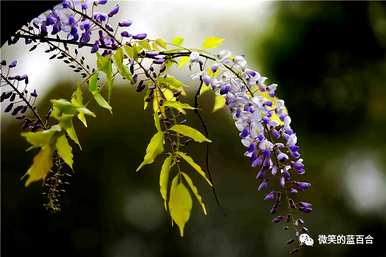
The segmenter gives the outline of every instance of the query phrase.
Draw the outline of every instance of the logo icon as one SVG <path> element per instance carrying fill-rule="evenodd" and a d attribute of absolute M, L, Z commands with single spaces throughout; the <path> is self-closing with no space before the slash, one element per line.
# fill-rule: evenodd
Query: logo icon
<path fill-rule="evenodd" d="M 308 234 L 304 233 L 300 235 L 299 238 L 300 245 L 313 246 L 314 242 L 314 241 Z"/>

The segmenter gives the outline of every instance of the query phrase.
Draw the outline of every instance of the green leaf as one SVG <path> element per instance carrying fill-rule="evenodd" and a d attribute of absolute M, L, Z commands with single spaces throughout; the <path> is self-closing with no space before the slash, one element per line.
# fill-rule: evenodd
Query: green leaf
<path fill-rule="evenodd" d="M 60 126 L 65 129 L 69 137 L 78 145 L 80 149 L 82 149 L 80 144 L 75 130 L 73 124 L 73 120 L 72 120 L 74 116 L 72 115 L 63 115 L 60 120 Z"/>
<path fill-rule="evenodd" d="M 184 56 L 180 58 L 177 64 L 177 67 L 180 68 L 184 67 L 189 61 L 189 56 Z"/>
<path fill-rule="evenodd" d="M 94 94 L 93 95 L 94 99 L 95 99 L 99 106 L 101 106 L 101 107 L 106 109 L 110 111 L 111 114 L 112 112 L 112 107 L 110 105 L 103 97 L 100 93 L 96 93 Z"/>
<path fill-rule="evenodd" d="M 154 112 L 154 116 L 153 114 L 154 118 L 155 126 L 158 131 L 162 131 L 161 128 L 160 121 L 159 117 L 158 112 Z"/>
<path fill-rule="evenodd" d="M 137 172 L 145 165 L 153 163 L 157 156 L 164 151 L 164 145 L 163 147 L 164 141 L 164 135 L 162 131 L 158 131 L 151 139 L 147 147 L 145 156 L 143 161 L 136 170 Z"/>
<path fill-rule="evenodd" d="M 27 180 L 26 180 L 25 184 L 26 188 L 28 186 L 33 182 L 41 180 L 44 180 L 49 172 L 53 165 L 52 157 L 53 151 L 50 146 L 49 144 L 48 144 L 41 148 L 41 149 L 38 154 L 34 156 L 33 161 L 33 163 L 26 173 L 22 178 L 26 176 L 28 176 Z"/>
<path fill-rule="evenodd" d="M 123 50 L 122 48 L 118 48 L 115 53 L 115 54 L 113 58 L 115 64 L 118 70 L 118 71 L 121 75 L 123 77 L 129 80 L 130 81 L 132 81 L 132 75 L 128 69 L 126 65 L 123 64 L 124 55 Z"/>
<path fill-rule="evenodd" d="M 206 92 L 210 91 L 211 89 L 212 88 L 208 85 L 206 85 L 203 83 L 201 87 L 199 95 L 201 95 L 205 93 Z"/>
<path fill-rule="evenodd" d="M 193 184 L 193 182 L 190 177 L 186 173 L 182 172 L 181 173 L 184 177 L 191 189 L 197 200 L 201 206 L 202 210 L 205 215 L 207 215 L 207 212 L 206 207 L 203 201 L 201 196 L 198 191 L 197 187 Z"/>
<path fill-rule="evenodd" d="M 223 106 L 224 108 L 226 104 L 226 100 L 223 96 L 217 95 L 216 94 L 215 99 L 214 106 L 212 112 L 215 112 L 223 108 Z"/>
<path fill-rule="evenodd" d="M 137 41 L 138 46 L 139 46 L 143 49 L 152 50 L 152 48 L 148 40 L 144 39 L 145 40 L 141 40 Z"/>
<path fill-rule="evenodd" d="M 223 38 L 215 37 L 209 37 L 205 38 L 203 42 L 202 47 L 206 49 L 211 48 L 217 48 L 224 40 Z"/>
<path fill-rule="evenodd" d="M 95 73 L 89 78 L 88 83 L 89 87 L 89 91 L 92 93 L 97 92 L 99 91 L 97 83 L 98 81 L 98 73 Z"/>
<path fill-rule="evenodd" d="M 45 145 L 49 144 L 52 138 L 52 137 L 55 133 L 60 131 L 62 129 L 58 126 L 54 126 L 49 129 L 43 131 L 33 132 L 25 132 L 20 134 L 24 137 L 25 137 L 28 142 L 34 147 L 42 147 Z"/>
<path fill-rule="evenodd" d="M 67 139 L 65 134 L 64 134 L 58 138 L 56 142 L 56 147 L 58 154 L 68 166 L 72 169 L 73 161 L 72 147 L 70 145 Z"/>
<path fill-rule="evenodd" d="M 184 38 L 180 36 L 176 36 L 172 41 L 172 44 L 176 46 L 181 46 L 184 41 Z"/>
<path fill-rule="evenodd" d="M 191 157 L 186 154 L 182 152 L 177 152 L 177 154 L 181 157 L 190 165 L 204 178 L 211 187 L 213 187 L 212 183 L 211 183 L 206 174 L 198 164 L 194 162 L 194 161 Z"/>
<path fill-rule="evenodd" d="M 76 106 L 79 106 L 78 110 L 79 112 L 77 116 L 80 121 L 82 122 L 85 127 L 87 127 L 87 121 L 85 115 L 86 114 L 95 117 L 95 114 L 85 107 L 84 108 L 83 101 L 83 94 L 80 86 L 78 86 L 76 90 L 74 92 L 71 99 L 71 103 Z M 96 86 L 96 80 L 94 79 L 92 80 L 95 80 L 95 88 Z"/>
<path fill-rule="evenodd" d="M 199 143 L 206 142 L 213 142 L 207 138 L 199 131 L 189 126 L 181 124 L 177 124 L 168 129 L 174 131 L 180 134 L 188 137 Z"/>
<path fill-rule="evenodd" d="M 165 49 L 167 49 L 167 42 L 161 38 L 159 38 L 155 40 L 156 44 Z"/>
<path fill-rule="evenodd" d="M 75 130 L 73 126 L 72 126 L 68 128 L 67 127 L 66 131 L 69 137 L 78 145 L 81 150 L 82 148 L 81 146 Z"/>
<path fill-rule="evenodd" d="M 163 199 L 164 201 L 164 205 L 166 211 L 167 209 L 167 193 L 169 177 L 170 172 L 172 165 L 173 158 L 172 156 L 168 156 L 164 161 L 164 162 L 161 169 L 159 181 L 160 187 L 160 192 Z"/>
<path fill-rule="evenodd" d="M 83 106 L 83 94 L 80 86 L 78 86 L 75 91 L 74 91 L 72 95 L 71 102 L 74 105 Z"/>
<path fill-rule="evenodd" d="M 184 87 L 184 85 L 183 83 L 172 76 L 168 75 L 169 76 L 165 78 L 163 77 L 159 77 L 157 80 L 158 84 L 163 84 L 175 89 L 179 89 L 183 87 Z"/>
<path fill-rule="evenodd" d="M 183 183 L 179 183 L 179 174 L 173 180 L 170 190 L 169 203 L 169 208 L 170 214 L 174 222 L 178 225 L 180 232 L 181 238 L 184 234 L 184 228 L 187 221 L 189 220 L 192 207 L 192 199 L 190 194 L 188 190 Z"/>
<path fill-rule="evenodd" d="M 186 114 L 186 113 L 185 109 L 190 110 L 194 110 L 195 108 L 186 103 L 182 103 L 178 101 L 166 101 L 162 106 L 169 107 L 173 108 L 184 114 Z"/>
<path fill-rule="evenodd" d="M 98 53 L 97 54 L 97 67 L 98 69 L 106 74 L 106 86 L 108 90 L 108 101 L 110 102 L 112 90 L 113 81 L 112 66 L 111 60 L 111 56 L 103 56 Z"/>
<path fill-rule="evenodd" d="M 137 58 L 138 60 L 138 52 L 136 48 L 136 47 L 131 46 L 127 45 L 126 46 L 125 44 L 124 49 L 127 55 L 131 58 L 136 60 Z"/>

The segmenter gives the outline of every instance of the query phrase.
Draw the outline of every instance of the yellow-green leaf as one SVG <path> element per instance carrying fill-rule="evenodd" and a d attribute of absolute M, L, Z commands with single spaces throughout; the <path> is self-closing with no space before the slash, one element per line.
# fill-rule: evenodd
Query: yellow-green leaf
<path fill-rule="evenodd" d="M 201 87 L 199 95 L 201 95 L 205 93 L 206 92 L 210 91 L 211 89 L 212 88 L 208 85 L 206 85 L 203 83 Z"/>
<path fill-rule="evenodd" d="M 189 56 L 184 56 L 180 58 L 177 64 L 177 67 L 180 68 L 184 67 L 189 61 Z"/>
<path fill-rule="evenodd" d="M 165 49 L 167 48 L 167 42 L 161 38 L 156 39 L 156 44 Z"/>
<path fill-rule="evenodd" d="M 111 114 L 112 112 L 112 108 L 108 102 L 104 99 L 100 93 L 97 93 L 93 94 L 94 98 L 100 107 L 104 108 L 110 111 Z"/>
<path fill-rule="evenodd" d="M 190 194 L 188 190 L 183 183 L 179 182 L 179 174 L 173 180 L 170 190 L 169 203 L 169 211 L 172 218 L 174 222 L 178 225 L 180 232 L 182 238 L 184 234 L 184 228 L 187 221 L 189 220 L 192 207 L 192 199 Z"/>
<path fill-rule="evenodd" d="M 195 108 L 186 103 L 182 103 L 177 101 L 166 101 L 162 106 L 169 107 L 173 108 L 184 114 L 186 114 L 186 113 L 185 109 L 192 110 L 196 109 Z"/>
<path fill-rule="evenodd" d="M 58 154 L 68 166 L 72 168 L 73 163 L 73 159 L 72 148 L 69 143 L 67 139 L 65 134 L 64 134 L 58 138 L 56 142 L 56 147 Z"/>
<path fill-rule="evenodd" d="M 108 92 L 108 101 L 110 101 L 111 97 L 113 81 L 112 66 L 111 60 L 111 56 L 103 56 L 98 53 L 97 54 L 97 67 L 98 69 L 106 74 L 106 85 Z"/>
<path fill-rule="evenodd" d="M 190 177 L 186 173 L 182 172 L 181 172 L 191 189 L 197 200 L 201 206 L 202 210 L 205 215 L 207 215 L 207 212 L 206 207 L 204 203 L 200 194 L 199 193 L 197 188 L 194 184 Z"/>
<path fill-rule="evenodd" d="M 159 117 L 158 112 L 154 112 L 154 116 L 153 114 L 154 118 L 155 126 L 156 127 L 158 131 L 162 131 L 161 128 L 160 121 Z"/>
<path fill-rule="evenodd" d="M 206 174 L 198 164 L 193 161 L 192 157 L 191 157 L 186 154 L 182 152 L 177 152 L 177 154 L 181 157 L 190 165 L 205 179 L 210 186 L 213 186 L 209 179 L 208 178 Z"/>
<path fill-rule="evenodd" d="M 83 94 L 80 86 L 78 86 L 74 92 L 73 92 L 71 100 L 71 103 L 75 105 L 83 106 Z"/>
<path fill-rule="evenodd" d="M 223 38 L 215 37 L 209 37 L 205 38 L 203 42 L 202 47 L 206 49 L 211 48 L 217 48 L 224 40 Z"/>
<path fill-rule="evenodd" d="M 136 170 L 137 172 L 145 165 L 153 163 L 156 158 L 159 154 L 163 152 L 164 148 L 163 143 L 164 145 L 164 135 L 162 131 L 158 131 L 152 138 L 149 143 L 147 147 L 145 156 L 143 161 Z"/>
<path fill-rule="evenodd" d="M 118 48 L 115 52 L 113 59 L 118 71 L 121 75 L 123 77 L 129 80 L 130 82 L 132 79 L 132 75 L 125 64 L 123 64 L 124 55 L 123 50 L 122 48 Z"/>
<path fill-rule="evenodd" d="M 204 142 L 213 142 L 207 138 L 199 131 L 189 126 L 181 124 L 177 124 L 168 129 L 174 131 L 180 134 L 190 138 L 197 142 L 201 143 Z"/>
<path fill-rule="evenodd" d="M 89 89 L 91 93 L 93 93 L 99 91 L 98 88 L 97 81 L 98 83 L 98 73 L 95 73 L 89 78 L 88 83 Z"/>
<path fill-rule="evenodd" d="M 164 161 L 164 162 L 161 169 L 159 181 L 160 187 L 160 192 L 163 199 L 164 201 L 164 205 L 166 211 L 167 209 L 167 193 L 169 177 L 170 171 L 172 166 L 172 162 L 173 160 L 172 156 L 168 156 Z"/>
<path fill-rule="evenodd" d="M 181 46 L 184 41 L 184 38 L 180 36 L 176 36 L 172 41 L 172 44 L 176 46 Z"/>
<path fill-rule="evenodd" d="M 26 180 L 25 184 L 26 188 L 28 186 L 33 182 L 41 180 L 44 180 L 49 172 L 53 165 L 52 156 L 53 151 L 50 146 L 49 144 L 41 148 L 41 149 L 38 154 L 34 156 L 33 161 L 33 163 L 26 173 L 23 177 L 28 176 L 27 180 Z"/>
<path fill-rule="evenodd" d="M 217 95 L 216 95 L 215 98 L 213 109 L 212 111 L 215 112 L 223 108 L 223 106 L 224 108 L 226 104 L 226 100 L 223 96 Z"/>
<path fill-rule="evenodd" d="M 21 133 L 22 136 L 25 137 L 28 142 L 34 147 L 42 147 L 45 145 L 49 144 L 53 135 L 57 132 L 61 130 L 62 129 L 58 126 L 54 126 L 50 128 L 50 129 L 42 131 L 34 132 L 29 132 Z"/>

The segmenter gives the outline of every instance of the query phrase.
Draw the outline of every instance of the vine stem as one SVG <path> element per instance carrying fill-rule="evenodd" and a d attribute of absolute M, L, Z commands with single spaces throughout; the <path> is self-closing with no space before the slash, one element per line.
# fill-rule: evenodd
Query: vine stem
<path fill-rule="evenodd" d="M 1 78 L 11 87 L 25 103 L 32 112 L 33 114 L 36 118 L 40 124 L 45 130 L 46 128 L 46 127 L 43 121 L 39 115 L 34 108 L 24 96 L 21 92 L 19 92 L 15 86 L 2 74 L 1 73 Z"/>

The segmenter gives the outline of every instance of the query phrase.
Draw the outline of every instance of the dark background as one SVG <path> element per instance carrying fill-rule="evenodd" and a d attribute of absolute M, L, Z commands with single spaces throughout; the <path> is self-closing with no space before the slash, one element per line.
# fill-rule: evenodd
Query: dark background
<path fill-rule="evenodd" d="M 118 88 L 113 96 L 114 116 L 97 111 L 97 119 L 89 119 L 89 127 L 85 129 L 79 126 L 79 137 L 84 150 L 75 153 L 75 173 L 63 202 L 65 211 L 53 216 L 42 208 L 43 199 L 38 183 L 26 189 L 19 180 L 32 160 L 33 152 L 24 152 L 28 145 L 19 135 L 19 123 L 13 122 L 2 126 L 2 162 L 2 256 L 247 256 L 287 256 L 286 240 L 291 236 L 282 231 L 278 225 L 272 225 L 268 214 L 269 206 L 256 191 L 255 171 L 242 156 L 243 150 L 227 111 L 211 114 L 212 96 L 207 94 L 202 101 L 207 111 L 205 116 L 214 142 L 211 148 L 211 165 L 218 193 L 227 216 L 217 207 L 212 195 L 204 184 L 199 184 L 209 209 L 207 218 L 202 216 L 196 205 L 186 229 L 186 236 L 181 240 L 163 209 L 158 187 L 159 162 L 138 174 L 134 172 L 143 155 L 148 140 L 154 131 L 151 116 L 143 112 L 141 97 L 135 97 L 134 89 Z M 315 240 L 315 247 L 300 252 L 298 256 L 386 256 L 383 244 L 386 237 L 386 202 L 376 209 L 358 210 L 357 204 L 344 188 L 351 173 L 347 168 L 375 159 L 384 180 L 386 173 L 386 57 L 386 7 L 384 3 L 351 2 L 345 3 L 277 2 L 272 5 L 275 12 L 269 28 L 262 37 L 248 40 L 248 59 L 255 58 L 261 65 L 261 73 L 279 83 L 279 95 L 285 100 L 297 132 L 308 173 L 307 178 L 314 186 L 303 196 L 314 203 L 314 213 L 305 218 Z M 1 41 L 23 23 L 53 4 L 46 2 L 32 5 L 28 2 L 2 2 Z M 320 246 L 317 242 L 317 234 L 371 234 L 375 239 L 373 246 Z M 68 97 L 71 91 L 65 83 L 53 87 L 47 98 Z M 197 145 L 192 152 L 197 159 L 203 160 L 203 149 Z M 365 185 L 357 188 L 359 193 L 366 190 Z M 190 118 L 199 127 L 195 116 Z M 45 112 L 47 104 L 39 108 Z"/>

